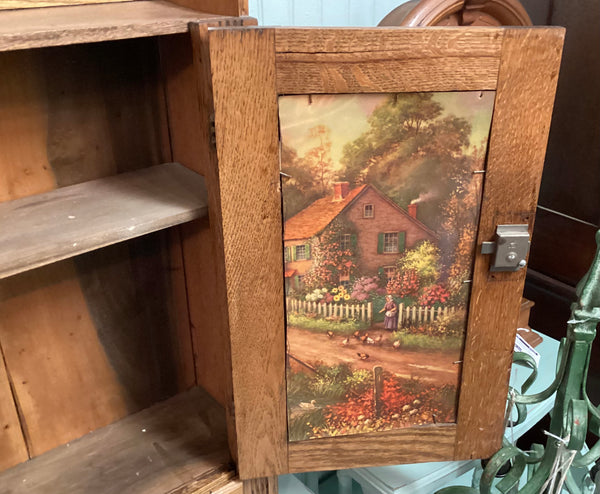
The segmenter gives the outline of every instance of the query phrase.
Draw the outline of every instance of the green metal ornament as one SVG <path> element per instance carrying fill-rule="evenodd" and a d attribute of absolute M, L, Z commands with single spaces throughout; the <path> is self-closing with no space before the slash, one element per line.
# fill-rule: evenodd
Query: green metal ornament
<path fill-rule="evenodd" d="M 590 472 L 591 467 L 600 459 L 600 440 L 589 451 L 584 443 L 588 432 L 600 438 L 600 408 L 593 405 L 587 395 L 586 388 L 592 343 L 596 335 L 596 328 L 600 320 L 600 230 L 595 235 L 598 248 L 590 269 L 577 286 L 578 301 L 571 306 L 571 318 L 567 323 L 567 336 L 560 341 L 556 378 L 547 389 L 537 394 L 527 395 L 527 391 L 537 376 L 536 365 L 532 358 L 522 353 L 515 353 L 512 361 L 534 369 L 520 390 L 509 389 L 509 410 L 513 404 L 518 417 L 511 425 L 521 424 L 525 419 L 527 405 L 543 401 L 556 392 L 555 402 L 545 447 L 538 444 L 532 446 L 532 451 L 524 451 L 505 441 L 504 445 L 487 463 L 476 486 L 470 487 L 450 487 L 440 490 L 435 494 L 486 494 L 496 492 L 507 494 L 557 494 L 565 490 L 572 494 L 591 494 L 597 491 Z M 506 469 L 507 465 L 511 467 L 500 481 L 496 476 L 501 469 Z"/>

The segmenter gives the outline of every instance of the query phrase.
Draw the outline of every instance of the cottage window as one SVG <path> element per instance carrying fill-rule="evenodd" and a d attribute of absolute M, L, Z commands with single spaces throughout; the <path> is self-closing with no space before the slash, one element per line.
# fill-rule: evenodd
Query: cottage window
<path fill-rule="evenodd" d="M 373 218 L 374 216 L 374 209 L 373 204 L 365 204 L 363 210 L 363 217 L 366 218 Z"/>
<path fill-rule="evenodd" d="M 308 255 L 306 247 L 306 245 L 299 245 L 295 247 L 296 251 L 296 257 L 295 255 L 296 260 L 304 260 L 308 259 Z"/>
<path fill-rule="evenodd" d="M 290 262 L 292 259 L 291 255 L 291 251 L 290 247 L 285 247 L 284 252 L 285 263 L 286 262 Z"/>
<path fill-rule="evenodd" d="M 384 238 L 383 253 L 399 253 L 398 242 L 398 233 L 396 232 L 394 233 L 384 233 Z"/>
<path fill-rule="evenodd" d="M 340 246 L 341 250 L 347 250 L 351 248 L 352 247 L 352 243 L 351 234 L 341 234 L 340 237 Z"/>
<path fill-rule="evenodd" d="M 386 266 L 382 268 L 385 276 L 388 281 L 392 278 L 393 278 L 396 273 L 396 267 L 392 266 Z"/>
<path fill-rule="evenodd" d="M 405 248 L 406 232 L 393 232 L 383 233 L 383 232 L 378 234 L 377 241 L 377 250 L 378 254 L 396 254 L 404 252 Z"/>
<path fill-rule="evenodd" d="M 347 289 L 349 288 L 350 282 L 350 276 L 349 272 L 342 272 L 339 276 L 339 283 Z"/>

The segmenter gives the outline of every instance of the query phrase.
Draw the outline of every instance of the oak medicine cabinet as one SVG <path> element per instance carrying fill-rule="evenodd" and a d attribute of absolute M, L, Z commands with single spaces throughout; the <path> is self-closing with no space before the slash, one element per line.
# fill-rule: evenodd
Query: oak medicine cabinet
<path fill-rule="evenodd" d="M 564 32 L 555 28 L 308 29 L 258 28 L 239 2 L 141 0 L 0 11 L 0 362 L 0 493 L 96 493 L 276 492 L 276 475 L 293 472 L 490 456 L 500 445 L 512 348 L 525 270 L 489 271 L 494 257 L 481 253 L 481 243 L 494 240 L 497 225 L 522 224 L 532 228 Z M 294 436 L 292 425 L 299 409 L 339 410 L 316 399 L 294 402 L 290 379 L 309 380 L 316 367 L 293 353 L 291 314 L 334 322 L 360 319 L 347 302 L 345 312 L 330 316 L 317 301 L 306 315 L 306 290 L 302 291 L 290 263 L 309 259 L 306 248 L 284 236 L 298 223 L 280 207 L 286 198 L 284 147 L 292 141 L 289 105 L 336 105 L 339 98 L 380 98 L 358 106 L 370 111 L 410 99 L 457 106 L 462 94 L 488 100 L 488 117 L 474 176 L 478 210 L 471 237 L 467 302 L 463 304 L 465 335 L 455 362 L 454 412 L 437 420 L 423 407 L 419 423 L 401 422 L 402 414 L 376 410 L 379 427 L 335 431 L 329 423 Z M 408 225 L 405 236 L 385 236 L 387 254 L 411 249 L 413 231 L 426 232 L 433 245 L 443 236 L 424 221 L 426 209 L 398 205 L 382 183 L 345 179 L 338 172 L 335 215 L 305 234 L 315 267 L 329 220 L 349 216 L 358 199 L 373 198 L 361 215 L 382 214 L 385 206 Z M 380 347 L 371 351 L 364 327 L 345 338 L 358 357 L 348 368 L 365 371 L 368 393 L 377 394 L 369 380 L 379 353 L 400 352 L 371 313 L 372 335 L 382 334 Z M 326 344 L 346 346 L 335 330 L 331 335 L 315 332 L 314 346 L 326 355 Z M 323 190 L 321 198 L 296 209 L 306 216 L 330 195 Z M 432 306 L 417 317 L 432 321 L 444 312 Z M 429 136 L 417 151 L 426 154 L 436 138 Z M 298 377 L 293 368 L 298 362 L 313 369 Z M 449 122 L 446 107 L 430 118 Z M 404 318 L 413 316 L 405 306 L 394 302 Z"/>

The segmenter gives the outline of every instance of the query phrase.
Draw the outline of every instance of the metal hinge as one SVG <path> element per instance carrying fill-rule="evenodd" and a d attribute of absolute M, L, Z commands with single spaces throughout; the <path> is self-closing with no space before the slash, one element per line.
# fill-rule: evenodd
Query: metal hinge
<path fill-rule="evenodd" d="M 213 148 L 216 147 L 216 139 L 215 120 L 215 116 L 214 114 L 210 114 L 209 119 L 209 135 L 210 143 Z"/>
<path fill-rule="evenodd" d="M 495 254 L 490 269 L 492 271 L 517 271 L 528 265 L 526 260 L 530 245 L 530 237 L 527 224 L 508 224 L 506 225 L 498 225 L 496 231 L 496 240 L 492 242 L 483 242 L 481 248 L 481 254 Z"/>

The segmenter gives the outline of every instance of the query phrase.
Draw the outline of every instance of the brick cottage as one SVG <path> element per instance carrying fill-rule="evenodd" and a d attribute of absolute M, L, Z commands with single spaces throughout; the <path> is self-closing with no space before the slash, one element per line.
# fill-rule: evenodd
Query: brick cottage
<path fill-rule="evenodd" d="M 285 275 L 289 287 L 301 288 L 302 278 L 310 269 L 312 265 L 311 249 L 320 241 L 320 236 L 335 219 L 340 219 L 342 224 L 347 226 L 348 232 L 341 232 L 339 240 L 342 249 L 353 248 L 359 252 L 358 267 L 361 275 L 373 275 L 383 272 L 388 278 L 395 273 L 395 262 L 399 254 L 423 240 L 437 241 L 437 234 L 417 219 L 417 204 L 409 204 L 407 212 L 371 185 L 362 185 L 351 190 L 348 182 L 338 182 L 333 184 L 333 194 L 317 200 L 284 223 Z M 348 274 L 340 273 L 338 281 L 342 284 L 347 284 L 349 280 Z"/>

